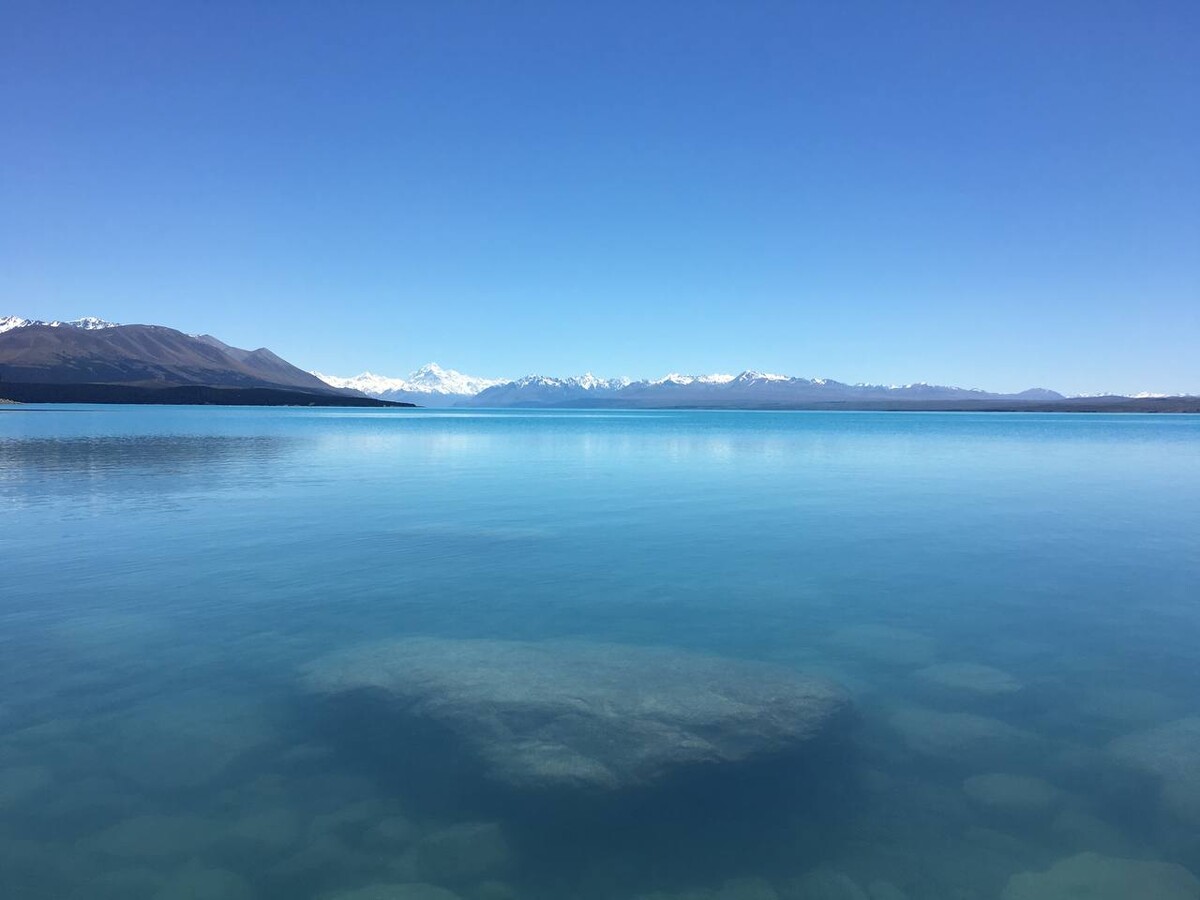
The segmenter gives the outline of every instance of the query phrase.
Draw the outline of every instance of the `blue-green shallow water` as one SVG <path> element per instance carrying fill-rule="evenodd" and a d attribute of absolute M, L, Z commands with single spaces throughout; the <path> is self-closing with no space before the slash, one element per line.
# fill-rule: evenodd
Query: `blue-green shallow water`
<path fill-rule="evenodd" d="M 124 407 L 24 407 L 0 412 L 0 896 L 26 898 L 334 898 L 717 898 L 721 900 L 955 900 L 1052 896 L 1053 864 L 1111 882 L 1114 865 L 1151 897 L 1191 883 L 1180 869 L 1110 860 L 1160 861 L 1200 872 L 1200 621 L 1200 416 L 843 413 L 355 411 Z M 837 680 L 851 692 L 857 713 L 847 744 L 803 773 L 812 791 L 731 797 L 728 784 L 660 795 L 618 815 L 573 815 L 561 806 L 483 803 L 389 763 L 395 734 L 331 715 L 302 686 L 303 667 L 333 650 L 402 635 L 539 640 L 558 637 L 667 646 L 775 663 Z M 434 882 L 452 894 L 406 889 L 355 894 L 361 887 L 417 881 Z"/>

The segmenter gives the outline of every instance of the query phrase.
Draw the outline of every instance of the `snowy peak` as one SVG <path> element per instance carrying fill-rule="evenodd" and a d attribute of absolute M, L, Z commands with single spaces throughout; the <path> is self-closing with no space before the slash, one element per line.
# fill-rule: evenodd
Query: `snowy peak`
<path fill-rule="evenodd" d="M 379 375 L 366 371 L 356 376 L 345 377 L 325 374 L 314 371 L 311 374 L 333 387 L 354 389 L 370 395 L 375 395 L 397 389 L 407 383 L 403 380 Z"/>
<path fill-rule="evenodd" d="M 626 378 L 604 379 L 589 372 L 579 376 L 573 376 L 562 378 L 532 374 L 508 383 L 497 383 L 503 386 L 510 386 L 520 388 L 542 388 L 556 390 L 573 390 L 587 392 L 617 391 L 632 383 Z"/>
<path fill-rule="evenodd" d="M 429 363 L 412 372 L 407 378 L 392 377 L 374 374 L 368 371 L 356 376 L 344 377 L 313 372 L 315 376 L 331 386 L 354 389 L 375 397 L 411 394 L 473 396 L 488 388 L 506 382 L 502 379 L 488 379 L 465 375 L 455 370 L 442 368 L 437 363 Z"/>
<path fill-rule="evenodd" d="M 66 327 L 78 328 L 84 330 L 96 330 L 117 327 L 117 323 L 110 322 L 92 316 L 66 321 L 52 321 L 32 320 L 17 316 L 0 316 L 0 333 L 19 328 L 33 326 Z"/>
<path fill-rule="evenodd" d="M 768 373 L 763 373 L 747 369 L 730 381 L 740 384 L 749 384 L 761 382 L 784 382 L 804 379 L 794 379 L 790 376 Z"/>
<path fill-rule="evenodd" d="M 84 330 L 97 330 L 118 327 L 118 323 L 108 321 L 92 316 L 88 316 L 64 322 L 53 322 L 49 323 L 51 327 L 55 327 L 66 326 L 80 328 Z"/>
<path fill-rule="evenodd" d="M 443 368 L 432 362 L 421 367 L 409 375 L 407 382 L 416 390 L 427 390 L 434 393 L 451 394 L 474 395 L 491 386 L 502 383 L 505 379 L 489 379 L 465 375 L 455 370 Z"/>
<path fill-rule="evenodd" d="M 654 385 L 670 384 L 683 386 L 697 383 L 702 384 L 723 384 L 733 381 L 736 376 L 729 374 L 723 374 L 717 373 L 705 375 L 689 375 L 677 373 L 670 373 L 659 379 L 653 380 L 647 383 Z"/>

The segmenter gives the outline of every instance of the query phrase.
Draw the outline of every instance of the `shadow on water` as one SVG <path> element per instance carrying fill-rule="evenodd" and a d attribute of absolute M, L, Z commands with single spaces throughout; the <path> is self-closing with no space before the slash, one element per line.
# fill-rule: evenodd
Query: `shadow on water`
<path fill-rule="evenodd" d="M 335 748 L 329 765 L 367 778 L 385 794 L 399 797 L 417 817 L 447 821 L 493 821 L 501 823 L 520 863 L 514 879 L 533 896 L 612 897 L 654 889 L 682 889 L 698 883 L 714 883 L 748 874 L 789 873 L 832 855 L 859 803 L 853 777 L 855 721 L 849 717 L 828 735 L 805 745 L 801 751 L 729 765 L 693 767 L 671 774 L 649 786 L 609 791 L 594 789 L 515 789 L 488 779 L 483 763 L 453 735 L 426 720 L 400 714 L 370 690 L 306 701 L 297 711 L 310 730 L 312 740 Z"/>

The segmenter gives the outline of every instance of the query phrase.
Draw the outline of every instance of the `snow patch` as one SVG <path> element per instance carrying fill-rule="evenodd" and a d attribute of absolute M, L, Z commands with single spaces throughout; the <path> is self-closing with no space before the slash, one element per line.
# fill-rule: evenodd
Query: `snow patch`
<path fill-rule="evenodd" d="M 92 316 L 84 317 L 73 320 L 62 321 L 58 320 L 53 321 L 33 320 L 17 316 L 0 316 L 0 333 L 20 328 L 34 326 L 63 327 L 71 327 L 86 330 L 97 330 L 118 327 L 118 323 L 111 322 Z"/>

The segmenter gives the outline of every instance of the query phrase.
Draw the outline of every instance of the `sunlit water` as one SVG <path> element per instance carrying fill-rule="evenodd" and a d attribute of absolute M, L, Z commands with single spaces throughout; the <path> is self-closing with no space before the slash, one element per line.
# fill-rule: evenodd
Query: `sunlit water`
<path fill-rule="evenodd" d="M 1110 873 L 1111 860 L 1162 861 L 1200 873 L 1200 587 L 1200 417 L 1170 416 L 849 413 L 349 411 L 123 407 L 31 407 L 0 412 L 0 896 L 11 898 L 473 900 L 642 897 L 735 900 L 984 900 L 1053 897 L 1055 863 Z M 540 640 L 558 638 L 671 647 L 780 665 L 838 681 L 852 694 L 856 715 L 844 743 L 787 774 L 747 764 L 738 779 L 642 793 L 629 802 L 482 796 L 411 764 L 402 727 L 312 696 L 301 673 L 326 654 L 390 636 Z M 1191 896 L 1186 871 L 1155 865 L 1120 869 L 1150 896 Z"/>

